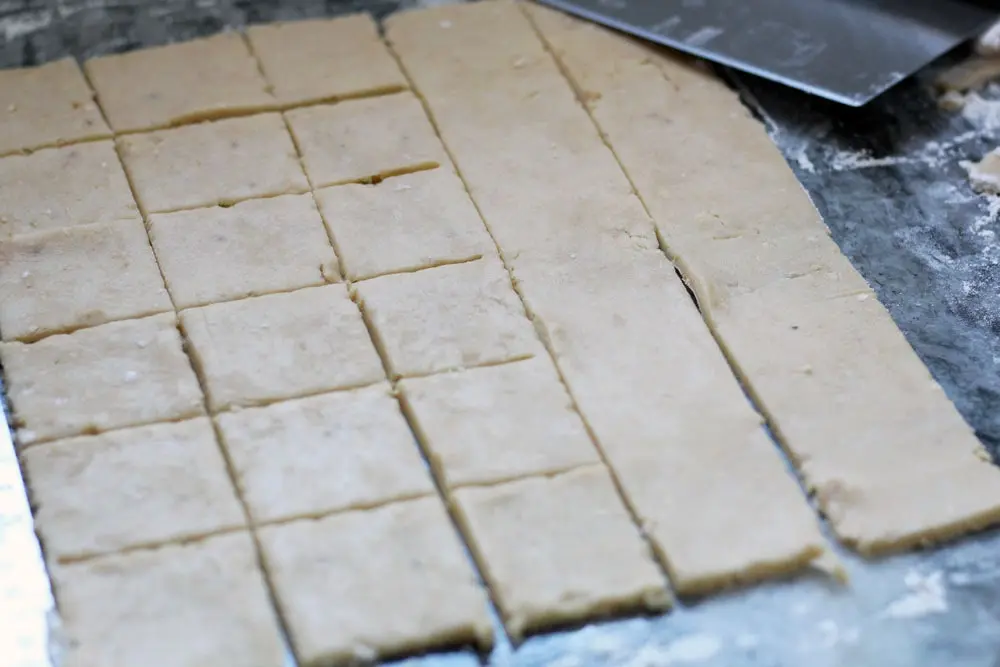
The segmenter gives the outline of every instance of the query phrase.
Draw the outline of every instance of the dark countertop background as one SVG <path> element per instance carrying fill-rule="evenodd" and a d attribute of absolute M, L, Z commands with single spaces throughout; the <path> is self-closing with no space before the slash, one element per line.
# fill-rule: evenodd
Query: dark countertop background
<path fill-rule="evenodd" d="M 1000 101 L 1000 88 L 974 96 L 964 112 L 943 112 L 926 88 L 930 71 L 859 110 L 844 108 L 772 84 L 741 77 L 735 79 L 811 195 L 840 246 L 873 287 L 915 349 L 993 455 L 1000 454 L 1000 201 L 970 191 L 960 160 L 977 160 L 1000 141 Z M 815 577 L 776 583 L 684 604 L 663 618 L 616 621 L 533 638 L 516 650 L 503 641 L 491 657 L 491 664 L 560 667 L 610 666 L 843 667 L 1000 667 L 1000 531 L 992 531 L 946 548 L 869 563 L 842 553 L 854 583 L 847 591 Z M 202 36 L 252 23 L 370 11 L 379 18 L 398 9 L 439 3 L 423 0 L 0 0 L 0 68 L 34 65 L 67 55 L 84 58 Z M 404 661 L 408 666 L 455 667 L 480 663 L 474 655 L 458 653 Z"/>

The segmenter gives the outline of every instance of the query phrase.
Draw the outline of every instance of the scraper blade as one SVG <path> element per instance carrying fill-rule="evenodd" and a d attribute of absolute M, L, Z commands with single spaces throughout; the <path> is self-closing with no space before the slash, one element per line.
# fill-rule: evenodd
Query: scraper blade
<path fill-rule="evenodd" d="M 966 0 L 540 0 L 545 4 L 636 36 L 857 108 L 960 44 L 987 29 L 998 16 L 997 3 Z"/>

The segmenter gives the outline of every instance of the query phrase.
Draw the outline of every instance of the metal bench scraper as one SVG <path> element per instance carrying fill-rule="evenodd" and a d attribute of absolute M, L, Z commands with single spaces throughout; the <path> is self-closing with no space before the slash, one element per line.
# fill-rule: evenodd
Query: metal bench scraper
<path fill-rule="evenodd" d="M 541 0 L 545 4 L 624 32 L 850 106 L 861 106 L 940 56 L 987 29 L 1000 15 L 999 3 L 969 0 Z"/>

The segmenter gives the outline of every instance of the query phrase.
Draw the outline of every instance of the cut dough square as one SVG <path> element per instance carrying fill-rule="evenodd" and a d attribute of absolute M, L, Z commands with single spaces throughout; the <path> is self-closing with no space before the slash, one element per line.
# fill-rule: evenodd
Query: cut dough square
<path fill-rule="evenodd" d="M 0 239 L 26 233 L 92 223 L 139 219 L 138 209 L 113 144 L 108 140 L 40 150 L 29 155 L 11 155 L 0 160 Z"/>
<path fill-rule="evenodd" d="M 43 540 L 47 556 L 54 560 L 111 553 L 122 549 L 194 537 L 245 525 L 245 519 L 209 420 L 202 417 L 191 421 L 153 425 L 70 439 L 26 449 L 21 458 L 32 487 L 35 524 Z"/>
<path fill-rule="evenodd" d="M 118 138 L 125 166 L 131 177 L 140 206 L 149 213 L 230 203 L 244 199 L 308 191 L 308 184 L 287 129 L 279 114 L 263 114 L 255 116 L 217 121 Z"/>
<path fill-rule="evenodd" d="M 434 494 L 435 488 L 418 446 L 394 398 L 384 383 L 373 387 L 283 402 L 261 408 L 253 408 L 219 415 L 218 422 L 242 492 L 255 522 L 264 522 L 380 504 L 394 500 Z"/>
<path fill-rule="evenodd" d="M 84 66 L 111 125 L 116 132 L 127 132 L 245 113 L 274 106 L 275 102 L 243 38 L 236 33 L 224 33 L 212 37 L 96 58 L 86 62 Z"/>
<path fill-rule="evenodd" d="M 533 356 L 542 350 L 532 325 L 511 285 L 509 277 L 499 261 L 484 259 L 464 264 L 439 267 L 418 272 L 385 276 L 355 284 L 364 310 L 373 325 L 378 343 L 388 357 L 393 373 L 398 376 L 419 375 L 495 363 Z"/>
<path fill-rule="evenodd" d="M 357 307 L 348 296 L 346 288 L 340 284 L 302 289 L 295 292 L 270 295 L 186 310 L 180 316 L 184 331 L 192 346 L 193 356 L 205 380 L 210 407 L 216 411 L 236 405 L 251 405 L 338 389 L 356 387 L 384 379 L 384 370 Z"/>
<path fill-rule="evenodd" d="M 259 533 L 265 561 L 297 658 L 304 667 L 374 660 L 473 642 L 485 649 L 492 645 L 492 631 L 487 610 L 487 599 L 440 500 L 435 497 L 396 503 L 373 510 L 338 514 L 319 520 L 307 520 L 262 528 Z"/>
<path fill-rule="evenodd" d="M 83 140 L 109 137 L 111 133 L 94 100 L 94 96 L 74 59 L 65 58 L 41 66 L 0 71 L 0 155 Z"/>
<path fill-rule="evenodd" d="M 598 618 L 607 614 L 642 609 L 660 611 L 671 603 L 663 578 L 618 495 L 605 469 L 600 465 L 551 477 L 535 477 L 495 486 L 463 488 L 454 493 L 460 520 L 501 608 L 507 630 L 516 641 L 529 632 L 568 623 Z"/>
<path fill-rule="evenodd" d="M 68 648 L 66 665 L 113 667 L 203 667 L 207 665 L 225 665 L 229 667 L 258 667 L 284 664 L 284 648 L 276 615 L 270 605 L 267 590 L 256 559 L 253 540 L 243 531 L 182 545 L 172 545 L 153 550 L 140 550 L 53 568 L 52 574 Z"/>
<path fill-rule="evenodd" d="M 31 340 L 47 335 L 122 319 L 139 317 L 172 310 L 171 304 L 141 221 L 135 220 L 67 228 L 18 237 L 0 243 L 0 327 L 4 340 L 18 339 Z"/>
<path fill-rule="evenodd" d="M 241 202 L 230 208 L 216 207 L 149 216 L 150 237 L 175 305 L 181 308 L 322 284 L 339 280 L 339 271 L 334 253 L 311 195 L 301 194 Z"/>
<path fill-rule="evenodd" d="M 396 174 L 449 163 L 442 146 L 419 101 L 413 94 L 407 92 L 389 96 L 347 101 L 336 104 L 307 107 L 286 112 L 286 117 L 302 156 L 306 171 L 314 187 L 371 179 L 375 180 Z"/>
<path fill-rule="evenodd" d="M 495 247 L 461 181 L 449 168 L 442 168 L 405 175 L 374 185 L 350 184 L 322 189 L 315 193 L 327 226 L 338 246 L 348 277 L 359 280 L 393 272 L 408 271 L 495 254 Z"/>
<path fill-rule="evenodd" d="M 549 474 L 588 464 L 600 463 L 600 458 L 548 357 L 538 357 L 516 363 L 403 380 L 400 385 L 413 422 L 437 470 L 449 488 L 470 484 L 491 484 L 533 474 Z"/>
<path fill-rule="evenodd" d="M 265 76 L 271 85 L 278 102 L 284 106 L 401 90 L 407 83 L 396 62 L 378 35 L 376 25 L 369 14 L 358 14 L 333 19 L 320 19 L 269 24 L 250 27 L 247 32 L 251 47 L 259 59 Z"/>
<path fill-rule="evenodd" d="M 182 419 L 203 414 L 203 400 L 198 383 L 183 349 L 173 314 L 161 314 L 142 319 L 111 323 L 65 335 L 55 335 L 35 343 L 0 343 L 0 356 L 21 444 L 161 421 Z"/>

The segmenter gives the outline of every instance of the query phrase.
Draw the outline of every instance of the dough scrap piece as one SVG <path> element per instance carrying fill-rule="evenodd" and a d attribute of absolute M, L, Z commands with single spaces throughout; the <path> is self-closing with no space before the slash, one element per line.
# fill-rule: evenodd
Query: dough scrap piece
<path fill-rule="evenodd" d="M 389 273 L 415 270 L 495 254 L 495 247 L 485 228 L 460 179 L 447 167 L 399 176 L 375 185 L 349 184 L 326 188 L 316 192 L 316 197 L 328 228 L 337 245 L 348 276 L 353 280 L 361 280 Z"/>
<path fill-rule="evenodd" d="M 180 315 L 183 330 L 191 345 L 191 353 L 204 379 L 210 407 L 215 412 L 237 405 L 246 406 L 333 390 L 362 386 L 384 379 L 384 370 L 360 314 L 342 284 L 304 288 L 294 292 L 269 295 L 184 310 Z"/>
<path fill-rule="evenodd" d="M 200 418 L 184 422 L 160 424 L 59 441 L 27 449 L 21 457 L 33 491 L 35 525 L 45 543 L 47 558 L 58 560 L 111 553 L 122 549 L 196 537 L 245 525 L 245 518 L 208 419 Z"/>
<path fill-rule="evenodd" d="M 94 96 L 74 58 L 64 58 L 40 66 L 0 71 L 0 155 L 85 140 L 107 138 L 112 134 L 94 101 Z"/>
<path fill-rule="evenodd" d="M 318 19 L 251 26 L 247 31 L 249 42 L 279 103 L 286 106 L 394 92 L 405 89 L 407 84 L 397 64 L 379 37 L 377 27 L 369 14 L 362 13 L 331 19 Z"/>
<path fill-rule="evenodd" d="M 387 356 L 393 374 L 400 377 L 425 374 L 491 364 L 534 356 L 543 350 L 503 267 L 497 259 L 482 259 L 473 262 L 438 267 L 417 272 L 384 276 L 355 284 L 365 315 L 373 325 L 378 344 Z"/>
<path fill-rule="evenodd" d="M 54 335 L 35 343 L 0 343 L 0 354 L 20 445 L 34 442 L 162 421 L 183 419 L 203 414 L 203 402 L 198 382 L 182 349 L 173 313 L 107 324 L 65 335 Z"/>
<path fill-rule="evenodd" d="M 716 344 L 658 246 L 651 223 L 617 163 L 515 2 L 483 2 L 396 15 L 387 21 L 387 35 L 427 105 L 476 202 L 510 264 L 526 303 L 555 353 L 570 390 L 615 472 L 620 475 L 646 463 L 646 474 L 623 478 L 623 492 L 641 521 L 656 528 L 651 535 L 677 590 L 701 592 L 745 580 L 795 571 L 823 554 L 825 543 L 808 503 L 764 432 Z M 757 506 L 775 529 L 763 532 L 755 522 L 733 522 L 734 499 Z M 724 464 L 731 456 L 755 471 L 753 476 Z M 476 58 L 454 59 L 456 52 L 475 52 Z M 729 557 L 720 571 L 718 552 Z"/>
<path fill-rule="evenodd" d="M 419 101 L 412 93 L 406 92 L 389 96 L 347 101 L 331 105 L 321 105 L 291 110 L 285 114 L 297 145 L 302 153 L 302 160 L 313 187 L 317 188 L 335 184 L 380 179 L 398 174 L 450 164 L 444 151 Z"/>
<path fill-rule="evenodd" d="M 1000 194 L 1000 149 L 995 149 L 987 153 L 978 163 L 965 162 L 961 164 L 967 171 L 971 187 L 978 193 L 995 194 Z"/>
<path fill-rule="evenodd" d="M 283 664 L 285 654 L 277 619 L 269 603 L 262 575 L 257 565 L 252 540 L 245 531 L 182 545 L 172 545 L 153 550 L 140 550 L 57 567 L 52 572 L 68 648 L 66 665 L 100 665 L 104 667 L 198 667 L 223 664 L 232 667 L 254 667 Z"/>
<path fill-rule="evenodd" d="M 175 125 L 189 122 L 242 114 L 275 106 L 275 102 L 242 36 L 235 33 L 224 33 L 215 36 L 91 59 L 83 65 L 96 90 L 100 104 L 115 132 L 127 132 Z"/>
<path fill-rule="evenodd" d="M 290 136 L 279 114 L 261 114 L 254 116 L 217 121 L 135 135 L 119 137 L 118 142 L 126 169 L 131 177 L 140 206 L 147 214 L 231 203 L 248 198 L 307 192 L 308 184 Z"/>
<path fill-rule="evenodd" d="M 170 311 L 172 307 L 141 221 L 137 220 L 73 227 L 17 237 L 0 243 L 0 328 L 4 340 L 33 340 L 54 333 L 60 333 L 117 320 Z"/>
<path fill-rule="evenodd" d="M 319 285 L 339 280 L 337 261 L 311 194 L 303 194 L 245 201 L 228 208 L 218 207 L 153 215 L 149 217 L 150 239 L 177 309 L 257 295 Z"/>
<path fill-rule="evenodd" d="M 299 662 L 305 666 L 348 663 L 353 660 L 371 660 L 472 643 L 486 650 L 492 645 L 492 630 L 487 610 L 487 597 L 438 498 L 425 498 L 387 505 L 373 510 L 336 514 L 320 520 L 304 520 L 260 529 L 259 534 L 268 571 Z"/>
<path fill-rule="evenodd" d="M 0 213 L 0 239 L 22 234 L 92 223 L 139 219 L 138 208 L 133 198 L 120 161 L 111 141 L 96 141 L 64 147 L 43 149 L 28 155 L 13 155 L 0 159 Z"/>
<path fill-rule="evenodd" d="M 492 484 L 534 474 L 550 474 L 601 461 L 549 358 L 540 357 L 514 363 L 404 380 L 400 384 L 403 399 L 439 476 L 448 488 L 474 484 Z"/>
<path fill-rule="evenodd" d="M 637 610 L 662 611 L 670 606 L 670 598 L 661 575 L 604 467 L 598 465 L 550 477 L 532 477 L 494 486 L 462 488 L 453 493 L 461 522 L 499 604 L 508 633 L 517 642 L 526 633 L 611 614 Z"/>
<path fill-rule="evenodd" d="M 824 223 L 765 131 L 721 81 L 658 51 L 540 7 L 527 7 L 578 88 L 590 92 L 589 108 L 647 204 L 668 247 L 677 255 L 707 317 L 758 403 L 762 405 L 838 536 L 864 553 L 883 552 L 941 540 L 1000 521 L 1000 473 L 982 458 L 983 448 L 862 279 L 829 237 Z M 762 279 L 761 254 L 796 270 Z M 954 489 L 944 496 L 928 492 L 927 488 Z M 806 255 L 814 270 L 795 264 Z M 723 228 L 741 232 L 720 238 Z M 733 198 L 734 182 L 745 196 Z M 712 132 L 695 132 L 711 121 Z M 676 155 L 669 165 L 658 157 Z"/>
<path fill-rule="evenodd" d="M 283 402 L 262 408 L 253 408 L 220 415 L 218 421 L 224 442 L 252 517 L 257 523 L 303 516 L 315 516 L 335 511 L 373 506 L 396 500 L 434 494 L 435 488 L 416 441 L 386 383 L 372 387 Z"/>

